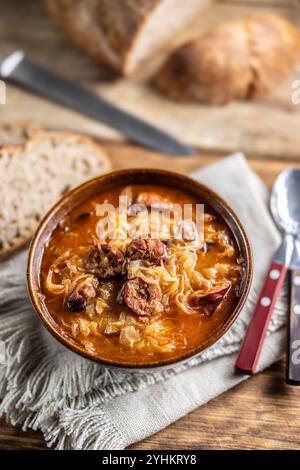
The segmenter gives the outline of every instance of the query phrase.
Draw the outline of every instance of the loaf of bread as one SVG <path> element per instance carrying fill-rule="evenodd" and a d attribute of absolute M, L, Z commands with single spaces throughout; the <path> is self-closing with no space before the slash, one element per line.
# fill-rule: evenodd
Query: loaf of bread
<path fill-rule="evenodd" d="M 5 126 L 5 133 L 6 144 L 0 148 L 0 258 L 8 255 L 30 239 L 39 221 L 56 201 L 68 190 L 91 178 L 102 174 L 110 169 L 110 163 L 102 148 L 88 138 L 74 134 L 66 133 L 51 133 L 40 131 L 35 127 L 31 126 L 24 128 L 22 133 L 21 127 Z M 26 138 L 26 133 L 31 130 L 31 136 Z M 9 128 L 11 133 L 11 142 L 9 142 Z M 15 142 L 17 137 L 19 144 Z"/>
<path fill-rule="evenodd" d="M 242 20 L 224 24 L 183 45 L 176 50 L 172 54 L 156 75 L 154 82 L 155 86 L 162 92 L 176 100 L 196 103 L 224 104 L 234 99 L 246 100 L 262 97 L 291 72 L 292 68 L 300 57 L 300 34 L 289 22 L 277 15 L 265 13 L 260 15 L 248 17 Z"/>
<path fill-rule="evenodd" d="M 152 68 L 156 66 L 158 55 L 172 43 L 178 32 L 185 27 L 197 13 L 201 12 L 211 0 L 61 0 L 44 0 L 47 10 L 60 28 L 70 39 L 93 57 L 125 75 L 133 75 L 140 76 L 149 74 Z"/>

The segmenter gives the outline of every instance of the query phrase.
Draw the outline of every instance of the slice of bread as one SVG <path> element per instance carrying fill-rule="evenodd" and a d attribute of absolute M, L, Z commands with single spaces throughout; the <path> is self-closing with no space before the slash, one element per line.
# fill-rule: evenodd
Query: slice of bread
<path fill-rule="evenodd" d="M 26 139 L 26 129 L 21 132 L 19 128 L 14 135 L 17 139 L 13 142 L 24 142 L 19 145 L 5 145 L 0 148 L 0 257 L 4 257 L 10 254 L 31 238 L 39 221 L 50 208 L 65 192 L 87 180 L 107 172 L 111 166 L 108 158 L 101 147 L 88 138 L 77 134 L 54 132 L 34 131 L 31 137 Z M 5 134 L 5 140 L 7 144 L 7 134 Z"/>

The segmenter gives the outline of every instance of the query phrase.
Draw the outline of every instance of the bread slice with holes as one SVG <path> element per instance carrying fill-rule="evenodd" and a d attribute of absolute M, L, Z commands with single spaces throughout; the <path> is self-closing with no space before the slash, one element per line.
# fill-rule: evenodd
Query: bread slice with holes
<path fill-rule="evenodd" d="M 0 257 L 4 257 L 10 254 L 31 238 L 40 220 L 51 207 L 65 192 L 87 180 L 107 172 L 110 168 L 110 161 L 101 147 L 88 138 L 77 134 L 56 132 L 52 133 L 36 130 L 30 138 L 26 138 L 26 129 L 22 132 L 18 129 L 19 142 L 24 142 L 19 145 L 9 145 L 7 141 L 0 149 Z"/>

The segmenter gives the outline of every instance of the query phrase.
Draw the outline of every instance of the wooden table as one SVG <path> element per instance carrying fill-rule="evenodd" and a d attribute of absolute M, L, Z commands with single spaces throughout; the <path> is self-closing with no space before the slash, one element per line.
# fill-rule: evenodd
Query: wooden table
<path fill-rule="evenodd" d="M 201 109 L 201 114 L 211 126 L 205 128 L 212 140 L 203 139 L 203 145 L 199 145 L 199 156 L 171 159 L 116 140 L 121 137 L 105 128 L 75 114 L 31 96 L 12 87 L 8 87 L 8 102 L 3 113 L 1 108 L 0 122 L 22 120 L 35 120 L 48 127 L 64 127 L 83 130 L 93 135 L 107 139 L 103 144 L 111 158 L 115 169 L 141 166 L 160 168 L 171 168 L 175 171 L 187 173 L 224 156 L 230 151 L 244 149 L 250 165 L 270 187 L 279 172 L 292 166 L 300 167 L 300 139 L 299 126 L 300 106 L 296 109 L 286 102 L 287 96 L 267 101 L 264 110 L 260 104 L 251 106 L 252 128 L 242 125 L 240 130 L 235 130 L 236 125 L 230 118 L 227 126 L 225 115 L 223 132 L 214 132 L 215 127 L 222 124 L 219 118 L 215 119 L 216 110 Z M 298 418 L 300 412 L 299 389 L 284 385 L 284 363 L 282 359 L 278 364 L 215 399 L 159 433 L 132 447 L 136 449 L 294 449 L 300 448 L 300 422 Z M 8 51 L 21 47 L 49 66 L 58 70 L 65 75 L 96 87 L 100 76 L 107 77 L 106 72 L 101 75 L 97 66 L 66 43 L 55 30 L 43 12 L 38 2 L 34 0 L 8 0 L 1 4 L 0 31 L 1 47 Z M 23 432 L 18 428 L 7 425 L 3 419 L 0 423 L 0 449 L 44 449 L 45 445 L 39 432 Z M 270 122 L 266 130 L 262 116 L 266 111 Z M 249 109 L 245 105 L 240 114 L 245 120 Z M 261 119 L 254 120 L 256 111 Z M 169 127 L 166 121 L 161 127 Z M 195 112 L 200 113 L 200 108 Z"/>

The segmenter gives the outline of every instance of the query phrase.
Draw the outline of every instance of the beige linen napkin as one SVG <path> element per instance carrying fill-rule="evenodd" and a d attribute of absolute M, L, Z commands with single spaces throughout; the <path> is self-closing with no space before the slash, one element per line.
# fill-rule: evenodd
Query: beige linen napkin
<path fill-rule="evenodd" d="M 4 413 L 12 424 L 23 424 L 23 429 L 32 428 L 41 430 L 49 444 L 61 449 L 121 449 L 158 431 L 247 377 L 235 373 L 234 366 L 236 356 L 269 263 L 280 241 L 280 236 L 269 214 L 267 206 L 268 192 L 257 176 L 252 172 L 242 154 L 236 154 L 193 174 L 193 177 L 205 183 L 220 193 L 239 215 L 251 239 L 254 255 L 254 281 L 247 303 L 238 319 L 226 335 L 194 360 L 166 371 L 149 374 L 129 373 L 103 367 L 88 361 L 67 350 L 48 334 L 33 311 L 28 300 L 25 283 L 26 251 L 0 265 L 0 338 L 5 344 L 6 353 L 5 364 L 0 369 L 0 396 L 2 400 L 0 407 L 0 415 Z M 259 367 L 263 369 L 278 359 L 283 352 L 286 306 L 285 293 L 283 292 L 274 312 Z"/>

